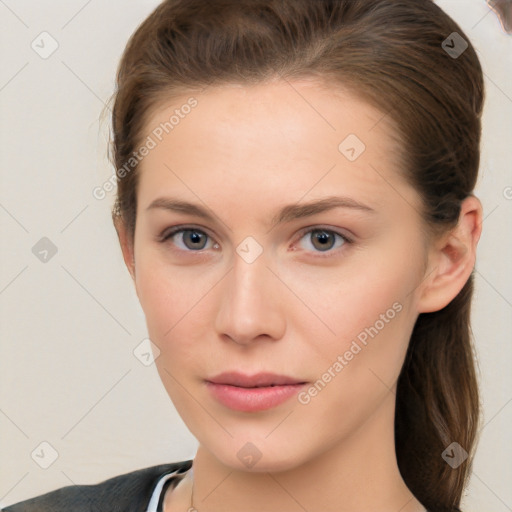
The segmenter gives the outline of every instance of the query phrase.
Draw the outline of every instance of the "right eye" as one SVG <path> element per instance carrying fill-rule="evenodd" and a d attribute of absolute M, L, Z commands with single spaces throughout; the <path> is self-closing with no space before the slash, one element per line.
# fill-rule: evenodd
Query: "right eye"
<path fill-rule="evenodd" d="M 176 237 L 176 238 L 182 242 L 180 247 L 178 243 L 179 250 L 186 252 L 199 252 L 205 249 L 205 242 L 210 236 L 201 230 L 193 227 L 187 227 L 179 226 L 164 234 L 160 239 L 161 243 L 167 243 Z M 214 245 L 218 248 L 218 243 Z"/>

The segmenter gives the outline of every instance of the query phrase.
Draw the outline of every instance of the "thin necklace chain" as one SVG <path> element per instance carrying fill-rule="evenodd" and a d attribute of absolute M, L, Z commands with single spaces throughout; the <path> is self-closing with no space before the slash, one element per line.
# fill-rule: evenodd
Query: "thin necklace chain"
<path fill-rule="evenodd" d="M 190 502 L 190 506 L 187 512 L 193 512 L 196 510 L 193 505 L 194 484 L 193 470 L 192 466 L 190 469 L 190 476 L 192 480 L 192 485 Z"/>

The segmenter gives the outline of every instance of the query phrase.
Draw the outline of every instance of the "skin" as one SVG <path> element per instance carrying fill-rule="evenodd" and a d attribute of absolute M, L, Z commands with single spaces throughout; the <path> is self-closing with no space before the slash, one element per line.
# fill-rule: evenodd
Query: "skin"
<path fill-rule="evenodd" d="M 116 224 L 123 254 L 146 318 L 149 336 L 160 351 L 156 364 L 160 377 L 180 416 L 200 444 L 194 460 L 194 507 L 200 512 L 240 511 L 413 512 L 425 510 L 406 487 L 397 467 L 393 432 L 396 384 L 415 321 L 420 313 L 440 310 L 459 293 L 472 271 L 481 230 L 482 206 L 473 195 L 463 202 L 458 227 L 434 240 L 426 240 L 422 227 L 420 195 L 401 178 L 397 170 L 399 147 L 383 114 L 346 91 L 306 80 L 292 82 L 278 81 L 252 86 L 231 85 L 212 87 L 194 95 L 199 105 L 141 161 L 136 228 L 133 243 L 122 222 Z M 251 374 L 266 370 L 314 383 L 347 351 L 358 334 L 374 324 L 397 302 L 402 308 L 307 405 L 293 398 L 278 407 L 262 412 L 236 412 L 215 401 L 206 388 L 204 379 L 232 369 Z M 335 194 L 347 196 L 374 208 L 374 213 L 340 207 L 269 229 L 269 221 L 281 206 L 323 198 Z M 208 207 L 215 216 L 215 223 L 192 215 L 147 207 L 156 198 L 171 195 Z M 186 478 L 165 497 L 165 512 L 188 511 L 192 479 Z M 189 94 L 156 107 L 146 123 L 145 137 L 187 100 Z M 355 161 L 349 161 L 337 148 L 347 134 L 355 134 L 367 147 Z M 250 235 L 264 251 L 249 264 L 235 250 Z M 198 229 L 207 236 L 199 241 L 182 232 L 162 243 L 157 238 L 172 225 Z M 261 458 L 249 469 L 236 454 L 249 441 L 261 452 Z M 323 247 L 308 230 L 320 227 L 353 237 L 352 245 L 333 234 Z"/>

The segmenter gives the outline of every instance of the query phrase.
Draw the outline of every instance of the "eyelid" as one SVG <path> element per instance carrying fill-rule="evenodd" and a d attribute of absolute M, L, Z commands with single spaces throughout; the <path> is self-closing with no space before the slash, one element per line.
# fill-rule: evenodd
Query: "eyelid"
<path fill-rule="evenodd" d="M 182 231 L 198 231 L 203 233 L 213 240 L 214 238 L 206 228 L 196 226 L 192 225 L 176 225 L 165 229 L 161 234 L 157 236 L 157 241 L 164 242 L 171 237 L 176 234 Z M 189 251 L 192 252 L 200 252 L 198 251 Z"/>
<path fill-rule="evenodd" d="M 157 242 L 164 244 L 168 243 L 172 237 L 185 231 L 197 231 L 202 233 L 210 239 L 213 246 L 218 245 L 215 237 L 211 235 L 209 230 L 205 228 L 196 226 L 194 225 L 180 224 L 178 225 L 172 226 L 164 230 L 161 234 L 156 237 Z M 172 247 L 172 251 L 179 254 L 185 254 L 197 258 L 202 258 L 207 257 L 206 254 L 213 247 L 196 250 L 183 249 L 176 247 Z"/>
<path fill-rule="evenodd" d="M 352 234 L 348 234 L 346 229 L 336 227 L 332 227 L 325 225 L 318 224 L 314 224 L 303 228 L 299 231 L 298 238 L 299 240 L 306 234 L 312 231 L 322 231 L 322 230 L 336 234 L 342 237 L 348 243 L 353 243 L 355 240 L 355 236 Z"/>

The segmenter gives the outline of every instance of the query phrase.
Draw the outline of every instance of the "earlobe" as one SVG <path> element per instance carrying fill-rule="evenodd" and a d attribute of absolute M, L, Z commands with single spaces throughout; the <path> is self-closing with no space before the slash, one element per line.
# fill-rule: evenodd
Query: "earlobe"
<path fill-rule="evenodd" d="M 114 224 L 119 240 L 124 261 L 131 276 L 135 282 L 135 266 L 133 246 L 133 241 L 129 235 L 125 224 L 121 217 L 118 217 L 114 223 Z"/>
<path fill-rule="evenodd" d="M 462 289 L 473 271 L 476 259 L 476 249 L 481 234 L 482 224 L 482 205 L 476 196 L 471 195 L 462 202 L 458 225 L 436 241 L 430 251 L 427 272 L 421 287 L 418 302 L 418 312 L 423 313 L 439 311 L 451 302 Z"/>

